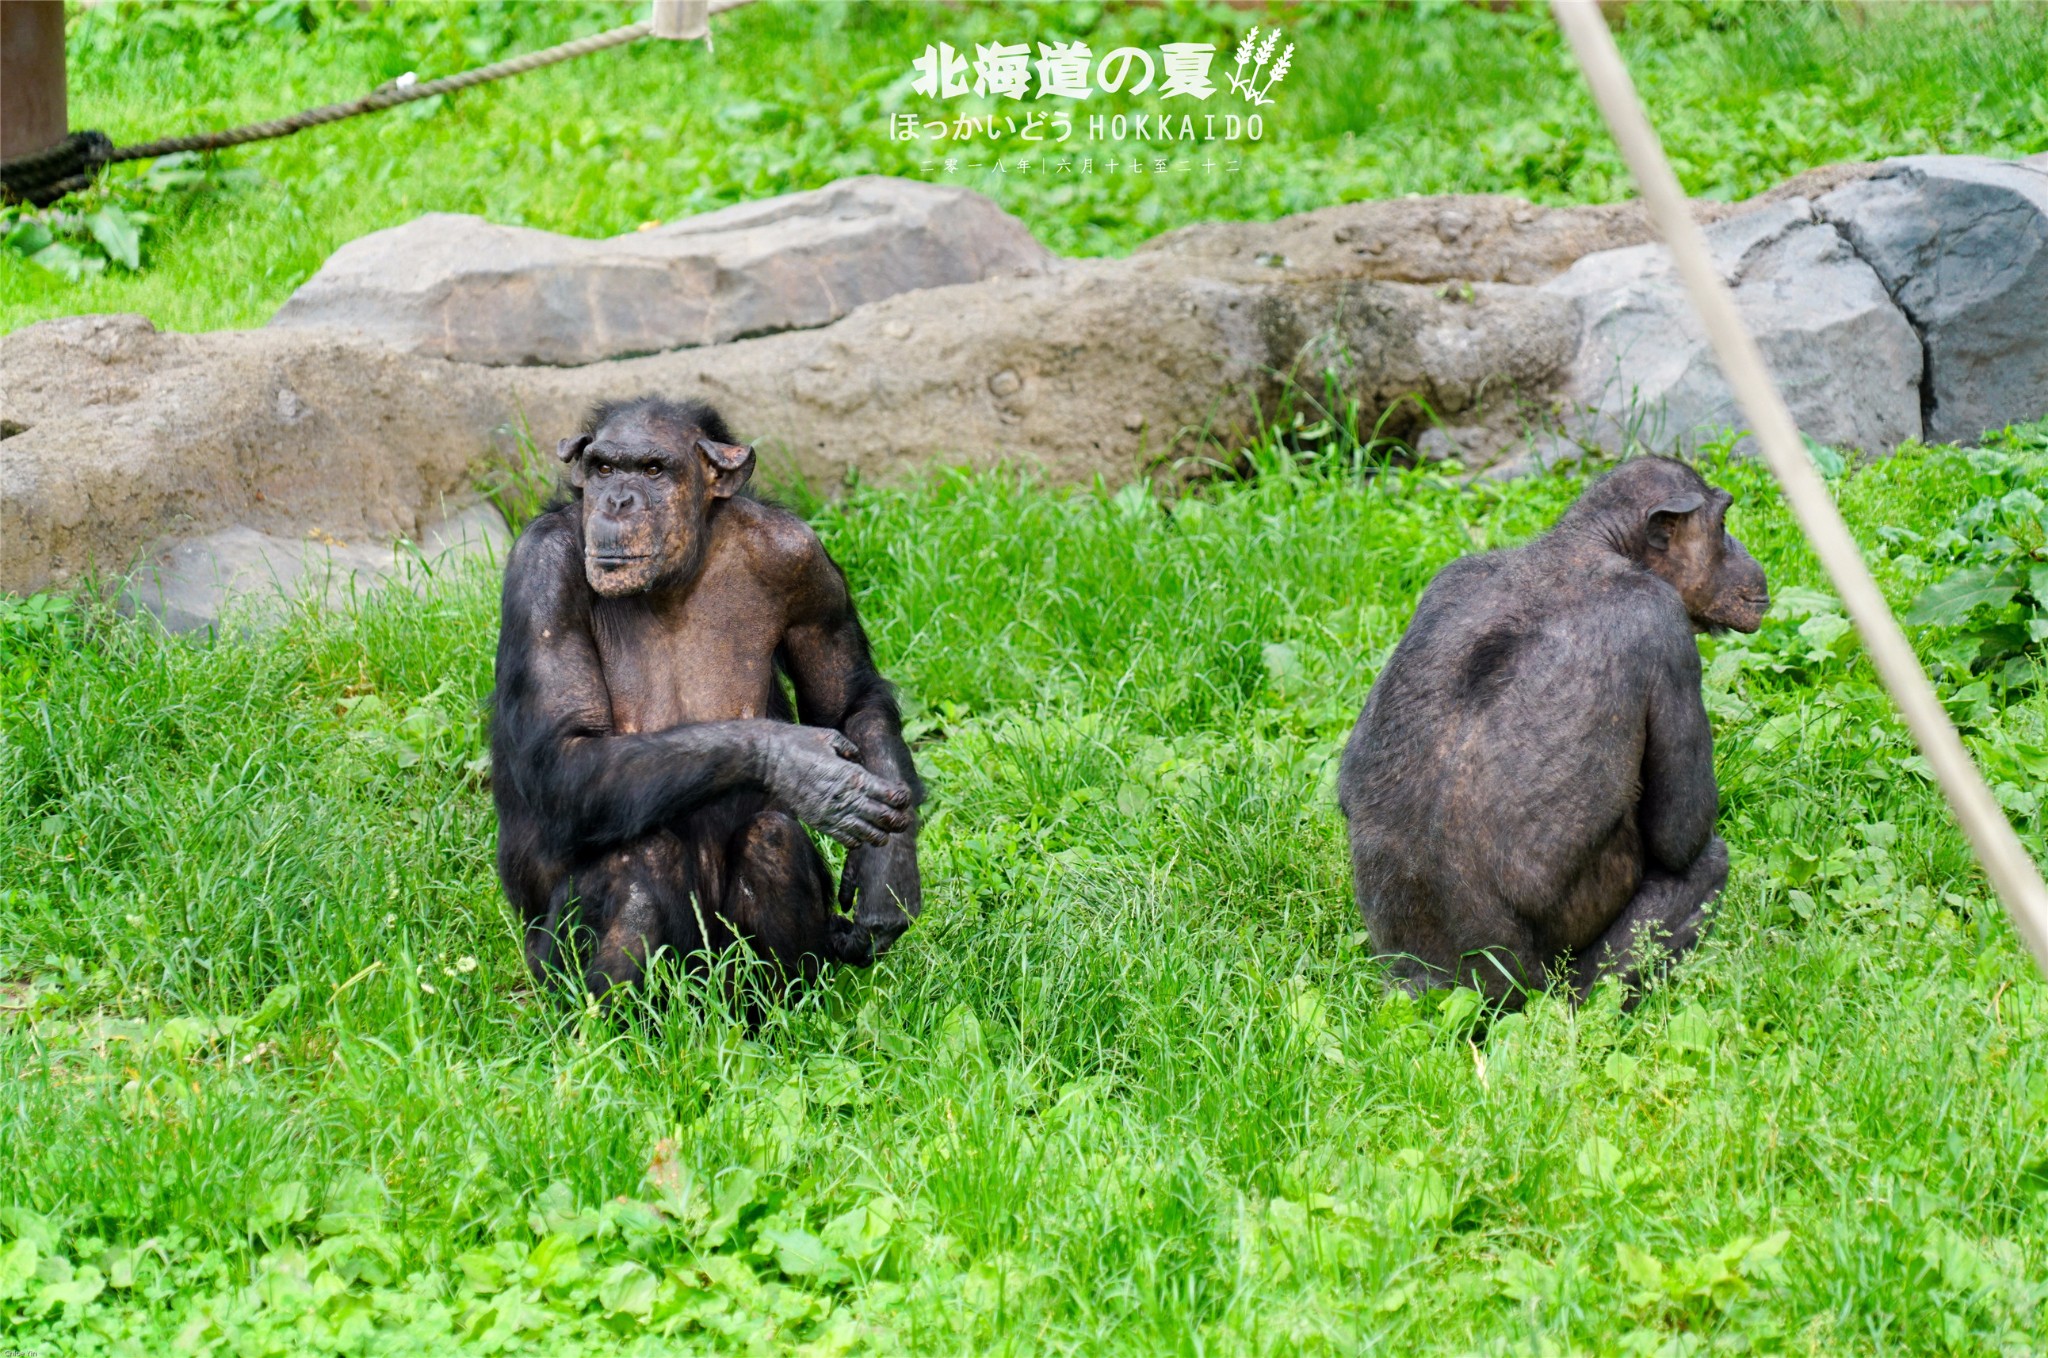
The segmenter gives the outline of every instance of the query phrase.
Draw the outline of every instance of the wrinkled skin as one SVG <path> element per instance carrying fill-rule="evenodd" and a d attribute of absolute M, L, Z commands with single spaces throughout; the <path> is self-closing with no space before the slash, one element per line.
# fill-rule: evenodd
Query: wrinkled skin
<path fill-rule="evenodd" d="M 1695 634 L 1711 630 L 1755 631 L 1769 602 L 1763 571 L 1723 525 L 1731 498 L 1676 460 L 1646 457 L 1626 462 L 1589 488 L 1549 533 L 1523 548 L 1462 558 L 1443 569 L 1424 593 L 1410 627 L 1377 679 L 1343 756 L 1338 794 L 1348 822 L 1358 903 L 1376 951 L 1406 989 L 1468 983 L 1509 1004 L 1561 974 L 1580 998 L 1610 973 L 1636 992 L 1649 955 L 1680 956 L 1694 945 L 1728 873 L 1726 846 L 1713 833 L 1717 794 Z"/>
<path fill-rule="evenodd" d="M 707 406 L 645 400 L 598 408 L 588 429 L 558 446 L 574 498 L 528 525 L 507 562 L 494 703 L 493 787 L 500 820 L 499 877 L 527 926 L 526 960 L 540 977 L 575 968 L 594 994 L 639 981 L 653 952 L 665 947 L 687 959 L 743 938 L 792 978 L 814 975 L 824 960 L 864 965 L 889 947 L 922 908 L 914 809 L 923 796 L 890 689 L 876 671 L 843 577 L 810 530 L 795 515 L 742 494 L 754 459 Z M 806 824 L 850 846 L 836 901 L 831 871 L 807 835 Z"/>

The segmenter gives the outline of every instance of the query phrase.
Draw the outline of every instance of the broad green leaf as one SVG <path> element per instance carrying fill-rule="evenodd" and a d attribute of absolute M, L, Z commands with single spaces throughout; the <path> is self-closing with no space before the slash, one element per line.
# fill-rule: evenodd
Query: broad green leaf
<path fill-rule="evenodd" d="M 294 1180 L 264 1190 L 258 1197 L 250 1216 L 250 1230 L 263 1233 L 303 1220 L 310 1213 L 310 1196 L 305 1183 Z"/>
<path fill-rule="evenodd" d="M 843 1057 L 823 1056 L 808 1061 L 805 1067 L 806 1093 L 810 1101 L 824 1108 L 837 1108 L 855 1106 L 866 1101 L 863 1073 L 858 1063 Z"/>
<path fill-rule="evenodd" d="M 1802 433 L 1802 440 L 1814 464 L 1825 478 L 1832 479 L 1840 477 L 1846 469 L 1846 460 L 1842 454 L 1830 446 L 1821 443 Z"/>
<path fill-rule="evenodd" d="M 1509 1248 L 1504 1254 L 1493 1275 L 1497 1289 L 1514 1302 L 1544 1301 L 1556 1290 L 1556 1270 L 1522 1250 Z"/>
<path fill-rule="evenodd" d="M 1615 1247 L 1620 1268 L 1627 1278 L 1645 1291 L 1662 1294 L 1664 1288 L 1664 1269 L 1662 1263 L 1650 1253 L 1625 1242 L 1618 1242 Z"/>
<path fill-rule="evenodd" d="M 17 1239 L 32 1242 L 43 1255 L 56 1253 L 59 1236 L 57 1225 L 46 1216 L 25 1207 L 13 1206 L 0 1209 L 0 1230 Z"/>
<path fill-rule="evenodd" d="M 1459 987 L 1440 992 L 1444 997 L 1437 1015 L 1436 1026 L 1440 1033 L 1463 1035 L 1478 1017 L 1485 1002 L 1477 991 L 1468 987 Z"/>
<path fill-rule="evenodd" d="M 1811 643 L 1816 660 L 1828 654 L 1845 655 L 1855 646 L 1853 626 L 1847 618 L 1836 614 L 1820 613 L 1811 617 L 1798 627 L 1798 634 Z"/>
<path fill-rule="evenodd" d="M 321 1242 L 312 1252 L 314 1263 L 327 1269 L 344 1282 L 386 1286 L 397 1278 L 399 1258 L 396 1242 L 384 1232 L 372 1228 L 333 1236 Z"/>
<path fill-rule="evenodd" d="M 105 1273 L 108 1286 L 123 1289 L 132 1287 L 135 1277 L 136 1251 L 126 1247 L 117 1246 L 109 1249 L 100 1256 L 98 1263 Z"/>
<path fill-rule="evenodd" d="M 979 1057 L 984 1051 L 982 1031 L 977 1014 L 970 1004 L 963 1002 L 952 1009 L 940 1023 L 938 1033 L 938 1049 L 955 1063 L 970 1057 Z"/>
<path fill-rule="evenodd" d="M 480 1293 L 493 1293 L 503 1289 L 506 1282 L 506 1272 L 502 1264 L 490 1252 L 479 1250 L 470 1250 L 457 1257 L 455 1263 L 470 1286 Z"/>
<path fill-rule="evenodd" d="M 0 1301 L 26 1296 L 29 1284 L 35 1280 L 39 1259 L 39 1252 L 36 1244 L 27 1239 L 17 1239 L 0 1251 Z"/>
<path fill-rule="evenodd" d="M 266 997 L 255 1013 L 248 1020 L 248 1028 L 252 1030 L 261 1029 L 276 1021 L 296 1006 L 300 997 L 300 987 L 295 983 L 286 983 L 275 988 Z"/>
<path fill-rule="evenodd" d="M 775 1246 L 777 1266 L 787 1275 L 794 1277 L 814 1277 L 825 1278 L 844 1275 L 848 1272 L 843 1262 L 834 1250 L 816 1236 L 802 1229 L 764 1231 L 764 1237 Z"/>
<path fill-rule="evenodd" d="M 327 1190 L 315 1228 L 322 1235 L 339 1235 L 377 1224 L 383 1220 L 388 1204 L 388 1193 L 381 1178 L 365 1170 L 351 1170 L 340 1176 Z"/>
<path fill-rule="evenodd" d="M 1615 1186 L 1617 1172 L 1623 1157 L 1619 1148 L 1605 1138 L 1596 1135 L 1585 1141 L 1576 1158 L 1576 1166 L 1580 1175 L 1590 1183 L 1602 1187 Z"/>
<path fill-rule="evenodd" d="M 578 1241 L 572 1235 L 557 1232 L 543 1239 L 534 1248 L 528 1259 L 531 1282 L 538 1288 L 559 1288 L 583 1276 L 585 1269 Z"/>
<path fill-rule="evenodd" d="M 1819 613 L 1839 612 L 1841 606 L 1833 596 L 1822 591 L 1800 586 L 1791 586 L 1781 590 L 1774 589 L 1770 609 L 1774 616 L 1796 619 Z"/>
<path fill-rule="evenodd" d="M 95 238 L 106 251 L 109 257 L 121 263 L 129 270 L 137 270 L 140 266 L 140 248 L 139 233 L 121 208 L 112 204 L 108 204 L 86 217 L 86 223 Z"/>
<path fill-rule="evenodd" d="M 79 1270 L 69 1279 L 47 1284 L 38 1292 L 38 1306 L 45 1311 L 61 1304 L 86 1305 L 96 1299 L 105 1289 L 105 1278 L 98 1269 L 88 1266 Z"/>
<path fill-rule="evenodd" d="M 1781 1254 L 1791 1239 L 1791 1230 L 1780 1230 L 1749 1247 L 1743 1255 L 1741 1265 L 1745 1270 L 1760 1263 L 1777 1258 Z"/>
<path fill-rule="evenodd" d="M 1907 610 L 1905 620 L 1908 624 L 1950 626 L 1962 622 L 1979 606 L 1998 607 L 2010 602 L 2021 585 L 2016 567 L 1978 566 L 1959 570 L 1924 589 Z"/>
<path fill-rule="evenodd" d="M 628 1261 L 612 1267 L 602 1277 L 599 1290 L 599 1302 L 608 1313 L 624 1313 L 644 1318 L 651 1312 L 660 1284 L 660 1278 L 639 1262 Z"/>
<path fill-rule="evenodd" d="M 1604 1074 L 1625 1092 L 1633 1090 L 1637 1082 L 1640 1063 L 1637 1057 L 1621 1052 L 1611 1052 L 1603 1063 Z"/>
<path fill-rule="evenodd" d="M 1300 678 L 1303 670 L 1295 647 L 1287 643 L 1267 643 L 1261 649 L 1262 660 L 1272 684 L 1282 688 Z"/>
<path fill-rule="evenodd" d="M 1120 787 L 1115 799 L 1115 805 L 1120 815 L 1131 820 L 1143 819 L 1152 805 L 1152 794 L 1144 787 L 1135 781 L 1126 781 Z"/>
<path fill-rule="evenodd" d="M 824 1241 L 843 1255 L 864 1261 L 882 1250 L 897 1219 L 897 1209 L 893 1199 L 883 1197 L 847 1211 L 826 1224 L 822 1231 Z"/>
<path fill-rule="evenodd" d="M 1665 1044 L 1675 1050 L 1711 1051 L 1714 1045 L 1716 1028 L 1713 1019 L 1695 1002 L 1690 1002 L 1670 1022 L 1665 1037 Z"/>
<path fill-rule="evenodd" d="M 86 256 L 64 242 L 52 242 L 29 256 L 31 262 L 77 283 L 87 275 L 104 272 L 105 260 Z"/>
<path fill-rule="evenodd" d="M 32 256 L 51 244 L 54 238 L 48 226 L 43 222 L 32 219 L 25 219 L 16 223 L 4 240 L 4 246 L 24 256 Z"/>

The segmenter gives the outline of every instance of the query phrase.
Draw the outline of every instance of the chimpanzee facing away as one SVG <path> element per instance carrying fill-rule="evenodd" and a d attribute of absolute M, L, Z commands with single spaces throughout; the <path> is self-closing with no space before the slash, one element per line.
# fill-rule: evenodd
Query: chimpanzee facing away
<path fill-rule="evenodd" d="M 1374 947 L 1406 989 L 1465 983 L 1512 1004 L 1563 964 L 1579 998 L 1606 974 L 1638 987 L 1643 943 L 1656 940 L 1674 957 L 1692 948 L 1729 869 L 1725 844 L 1711 832 L 1718 802 L 1695 632 L 1757 629 L 1769 600 L 1763 570 L 1723 526 L 1731 497 L 1679 461 L 1645 456 L 1625 463 L 1589 487 L 1549 532 L 1528 546 L 1458 559 L 1437 575 L 1372 690 L 1342 759 L 1338 794 L 1348 821 L 1357 899 Z"/>
<path fill-rule="evenodd" d="M 789 512 L 741 494 L 755 461 L 708 404 L 646 398 L 597 406 L 581 433 L 558 444 L 572 498 L 528 525 L 512 550 L 504 580 L 492 744 L 501 883 L 526 922 L 526 959 L 537 976 L 575 965 L 594 994 L 640 979 L 652 951 L 666 946 L 684 957 L 743 938 L 792 977 L 814 975 L 823 959 L 865 964 L 889 946 L 922 908 L 914 809 L 923 796 L 890 688 L 877 673 L 842 574 L 807 526 Z M 806 823 L 850 846 L 836 912 L 831 871 L 803 827 Z"/>

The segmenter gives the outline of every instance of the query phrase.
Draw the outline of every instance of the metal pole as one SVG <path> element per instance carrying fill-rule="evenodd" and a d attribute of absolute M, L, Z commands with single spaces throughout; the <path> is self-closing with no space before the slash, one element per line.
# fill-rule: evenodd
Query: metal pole
<path fill-rule="evenodd" d="M 1880 677 L 1892 696 L 1989 878 L 2038 966 L 2048 975 L 2048 886 L 1985 784 L 1873 578 L 1800 438 L 1796 424 L 1742 321 L 1647 116 L 1595 0 L 1551 0 L 1551 6 L 1666 243 L 1693 304 L 1704 323 L 1719 363 L 1788 502 L 1841 598 Z"/>

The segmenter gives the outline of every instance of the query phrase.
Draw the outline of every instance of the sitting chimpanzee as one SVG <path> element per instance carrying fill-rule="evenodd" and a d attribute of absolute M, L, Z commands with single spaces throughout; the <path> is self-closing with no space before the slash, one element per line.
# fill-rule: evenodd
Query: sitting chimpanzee
<path fill-rule="evenodd" d="M 892 943 L 922 907 L 914 810 L 922 794 L 890 688 L 876 672 L 843 575 L 807 526 L 791 513 L 741 493 L 755 461 L 708 404 L 646 398 L 597 406 L 581 434 L 559 443 L 571 497 L 527 526 L 510 555 L 503 591 L 492 748 L 501 883 L 526 923 L 526 960 L 537 975 L 577 966 L 592 993 L 639 980 L 653 950 L 666 947 L 686 958 L 742 938 L 792 977 L 814 975 L 823 959 L 865 964 Z M 854 917 L 835 912 L 832 872 L 802 826 L 806 823 L 850 846 L 838 898 Z"/>
<path fill-rule="evenodd" d="M 1729 866 L 1725 844 L 1712 832 L 1718 801 L 1695 632 L 1725 628 L 1755 632 L 1769 601 L 1763 570 L 1723 526 L 1731 497 L 1676 460 L 1646 457 L 1628 461 L 1589 487 L 1548 533 L 1525 547 L 1462 558 L 1443 569 L 1424 592 L 1409 628 L 1376 680 L 1342 759 L 1338 794 L 1349 824 L 1356 894 L 1373 945 L 1405 988 L 1467 983 L 1511 1004 L 1563 966 L 1578 997 L 1612 973 L 1636 991 L 1647 942 L 1681 955 L 1699 939 L 1706 904 L 1722 890 Z"/>

